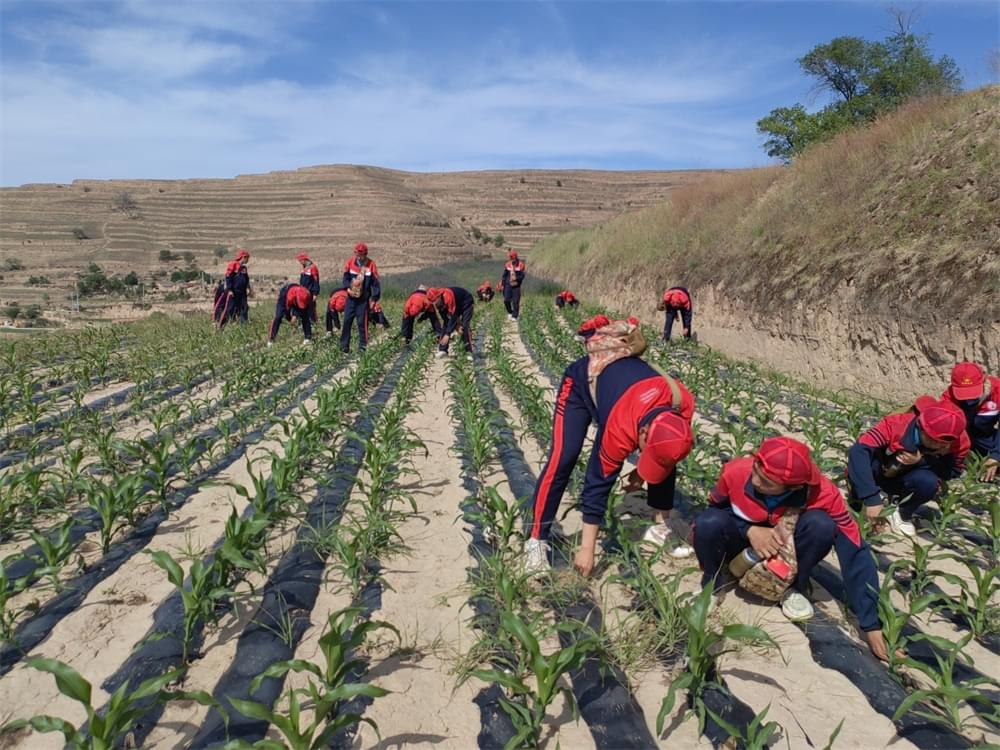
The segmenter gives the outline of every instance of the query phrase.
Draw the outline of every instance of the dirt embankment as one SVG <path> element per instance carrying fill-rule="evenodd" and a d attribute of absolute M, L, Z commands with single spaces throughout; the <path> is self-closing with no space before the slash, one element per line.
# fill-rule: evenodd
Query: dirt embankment
<path fill-rule="evenodd" d="M 535 271 L 566 284 L 584 299 L 653 318 L 657 296 L 667 287 L 684 284 L 695 293 L 696 323 L 701 340 L 733 356 L 748 357 L 826 386 L 906 401 L 919 391 L 939 392 L 954 362 L 975 359 L 993 372 L 1000 371 L 1000 169 L 1000 87 L 991 87 L 954 97 L 919 102 L 865 129 L 848 133 L 803 155 L 790 168 L 769 168 L 713 177 L 672 191 L 666 203 L 623 216 L 593 229 L 565 233 L 540 240 L 530 258 Z"/>

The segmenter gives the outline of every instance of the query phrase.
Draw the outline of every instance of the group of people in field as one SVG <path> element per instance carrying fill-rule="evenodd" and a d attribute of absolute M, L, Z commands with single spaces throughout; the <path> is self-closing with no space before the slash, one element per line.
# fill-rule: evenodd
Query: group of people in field
<path fill-rule="evenodd" d="M 592 424 L 597 428 L 579 500 L 584 528 L 573 564 L 583 576 L 594 570 L 596 544 L 611 494 L 630 455 L 638 452 L 637 467 L 621 479 L 626 493 L 644 489 L 655 522 L 645 530 L 643 541 L 668 548 L 670 556 L 681 558 L 695 554 L 702 571 L 702 583 L 719 595 L 735 583 L 748 592 L 779 603 L 787 618 L 797 622 L 813 617 L 810 578 L 817 564 L 833 549 L 838 557 L 849 604 L 874 655 L 888 658 L 877 610 L 879 583 L 875 562 L 851 508 L 863 513 L 872 524 L 885 524 L 898 535 L 914 536 L 913 512 L 945 491 L 945 482 L 962 474 L 970 451 L 983 457 L 981 481 L 995 480 L 1000 460 L 1000 378 L 988 375 L 974 362 L 957 363 L 941 398 L 922 396 L 906 412 L 888 415 L 860 436 L 848 453 L 847 496 L 822 472 L 804 442 L 789 436 L 768 437 L 749 455 L 725 462 L 706 508 L 697 515 L 687 541 L 674 537 L 667 522 L 674 505 L 677 466 L 693 448 L 696 399 L 682 382 L 641 357 L 646 345 L 636 319 L 613 321 L 601 315 L 584 322 L 577 333 L 588 353 L 567 367 L 557 391 L 551 446 L 532 498 L 523 561 L 525 571 L 534 575 L 549 570 L 550 536 L 556 513 Z M 690 295 L 677 287 L 664 294 L 664 307 L 681 313 L 686 335 L 690 332 Z"/>

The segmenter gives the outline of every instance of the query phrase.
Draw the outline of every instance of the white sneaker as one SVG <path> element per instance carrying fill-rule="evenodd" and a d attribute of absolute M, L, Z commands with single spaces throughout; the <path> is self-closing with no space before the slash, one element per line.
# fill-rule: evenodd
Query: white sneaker
<path fill-rule="evenodd" d="M 782 612 L 786 618 L 793 622 L 804 621 L 812 618 L 814 614 L 814 609 L 807 597 L 800 592 L 794 589 L 789 589 L 785 593 L 782 599 L 781 606 Z"/>
<path fill-rule="evenodd" d="M 508 314 L 507 316 L 510 321 L 511 319 L 511 321 L 515 320 L 514 316 L 512 314 Z"/>
<path fill-rule="evenodd" d="M 327 338 L 332 338 L 333 336 L 333 332 L 331 331 L 326 331 L 325 336 Z"/>
<path fill-rule="evenodd" d="M 267 344 L 267 348 L 269 348 L 273 347 L 273 343 L 272 341 L 268 341 Z"/>
<path fill-rule="evenodd" d="M 311 346 L 312 342 L 311 339 L 305 339 L 301 342 L 303 346 Z"/>
<path fill-rule="evenodd" d="M 439 351 L 436 351 L 434 356 L 438 359 L 446 357 L 448 353 L 445 351 L 437 350 Z"/>
<path fill-rule="evenodd" d="M 908 537 L 915 537 L 917 533 L 915 526 L 912 522 L 902 519 L 899 509 L 895 508 L 889 518 L 890 527 L 894 533 Z"/>
<path fill-rule="evenodd" d="M 666 523 L 658 523 L 652 525 L 645 530 L 642 541 L 647 542 L 660 546 L 666 545 L 671 538 L 671 532 Z M 693 548 L 683 542 L 678 542 L 676 546 L 669 552 L 670 556 L 675 559 L 682 559 L 691 556 L 694 552 Z"/>
<path fill-rule="evenodd" d="M 550 564 L 548 558 L 548 554 L 550 546 L 548 542 L 543 540 L 530 538 L 525 542 L 524 551 L 523 569 L 526 574 L 533 575 L 538 575 L 546 573 L 550 570 Z"/>

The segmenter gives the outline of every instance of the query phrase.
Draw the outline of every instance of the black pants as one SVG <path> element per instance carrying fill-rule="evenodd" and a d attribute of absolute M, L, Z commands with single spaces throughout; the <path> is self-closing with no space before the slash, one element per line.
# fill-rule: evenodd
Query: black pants
<path fill-rule="evenodd" d="M 329 306 L 326 313 L 325 326 L 327 332 L 331 332 L 335 328 L 339 330 L 341 329 L 341 323 L 339 313 L 334 310 L 330 310 Z"/>
<path fill-rule="evenodd" d="M 348 297 L 346 304 L 340 342 L 341 349 L 346 352 L 350 350 L 352 324 L 357 323 L 359 342 L 359 351 L 365 351 L 368 343 L 369 308 L 367 299 Z"/>
<path fill-rule="evenodd" d="M 666 315 L 663 333 L 663 341 L 670 341 L 673 324 L 677 313 L 681 314 L 682 321 L 685 331 L 684 338 L 691 338 L 692 311 L 687 309 L 668 307 L 666 309 Z"/>
<path fill-rule="evenodd" d="M 462 335 L 465 347 L 465 351 L 469 353 L 473 352 L 471 324 L 474 306 L 470 300 L 469 304 L 458 313 L 461 317 Z M 450 340 L 449 338 L 449 344 L 439 344 L 439 350 L 447 352 L 449 348 Z"/>
<path fill-rule="evenodd" d="M 429 312 L 425 312 L 418 316 L 404 316 L 402 320 L 400 334 L 407 344 L 412 340 L 414 331 L 414 324 L 429 320 L 436 336 L 441 336 L 442 330 L 436 315 Z"/>
<path fill-rule="evenodd" d="M 290 320 L 292 315 L 296 316 L 300 322 L 305 340 L 311 339 L 312 329 L 312 322 L 309 310 L 303 310 L 294 307 L 290 308 L 286 308 L 285 303 L 285 293 L 286 289 L 283 288 L 279 294 L 278 300 L 276 305 L 275 316 L 271 325 L 269 336 L 269 341 L 274 341 L 276 337 L 282 321 L 286 317 Z"/>
<path fill-rule="evenodd" d="M 521 286 L 513 287 L 508 284 L 504 289 L 504 302 L 507 313 L 516 319 L 519 317 L 521 294 Z"/>

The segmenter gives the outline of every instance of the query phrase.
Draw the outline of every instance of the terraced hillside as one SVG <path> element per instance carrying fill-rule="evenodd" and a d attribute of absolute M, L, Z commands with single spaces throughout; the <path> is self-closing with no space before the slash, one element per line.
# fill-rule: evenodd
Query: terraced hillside
<path fill-rule="evenodd" d="M 297 271 L 292 256 L 302 249 L 313 254 L 323 271 L 339 264 L 357 240 L 365 239 L 383 270 L 414 268 L 497 250 L 497 235 L 504 235 L 500 243 L 526 248 L 550 232 L 600 223 L 628 209 L 660 203 L 669 190 L 705 174 L 697 172 L 496 171 L 441 174 L 416 174 L 360 166 L 326 166 L 228 179 L 165 181 L 76 181 L 70 185 L 30 185 L 0 190 L 0 268 L 12 260 L 23 269 L 1 271 L 0 294 L 6 301 L 37 296 L 39 289 L 27 286 L 31 276 L 45 276 L 52 284 L 46 290 L 56 307 L 75 282 L 74 274 L 94 261 L 111 274 L 135 270 L 140 277 L 165 268 L 158 259 L 161 251 L 193 253 L 196 266 L 211 272 L 221 263 L 215 251 L 239 245 L 252 251 L 254 275 L 281 278 Z M 125 192 L 135 206 L 119 201 Z"/>

